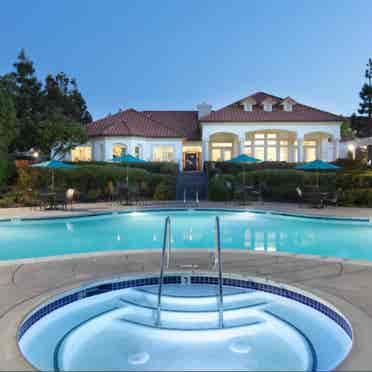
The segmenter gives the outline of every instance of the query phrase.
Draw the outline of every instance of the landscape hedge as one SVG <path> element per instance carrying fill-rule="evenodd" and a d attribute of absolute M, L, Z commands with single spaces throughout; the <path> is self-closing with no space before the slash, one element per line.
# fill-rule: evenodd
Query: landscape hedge
<path fill-rule="evenodd" d="M 141 189 L 145 197 L 153 198 L 156 192 L 159 198 L 160 192 L 159 185 L 161 184 L 161 190 L 163 195 L 173 196 L 175 192 L 176 176 L 171 173 L 166 174 L 156 173 L 151 173 L 144 169 L 133 168 L 120 165 L 104 163 L 106 164 L 84 164 L 82 167 L 79 163 L 74 170 L 60 169 L 54 170 L 55 188 L 63 190 L 71 187 L 77 189 L 81 197 L 81 201 L 93 201 L 106 199 L 109 193 L 110 183 L 113 184 L 126 181 L 127 169 L 130 189 L 134 189 L 136 186 L 141 185 Z M 28 204 L 36 192 L 50 185 L 52 170 L 48 169 L 26 167 L 18 168 L 18 175 L 17 180 L 10 193 L 4 195 L 0 202 L 0 206 L 12 206 L 12 204 Z"/>
<path fill-rule="evenodd" d="M 130 168 L 143 169 L 151 173 L 169 174 L 173 175 L 177 175 L 179 171 L 178 164 L 173 162 L 146 162 L 140 163 L 142 162 L 136 163 L 113 163 L 94 161 L 88 162 L 82 162 L 74 163 L 72 164 L 77 165 L 80 167 L 88 167 L 92 165 L 101 166 L 105 166 L 109 167 L 113 165 L 126 168 L 127 166 Z"/>
<path fill-rule="evenodd" d="M 262 169 L 226 174 L 214 170 L 214 174 L 209 180 L 209 196 L 211 200 L 227 201 L 232 199 L 235 195 L 233 191 L 244 184 L 254 186 L 257 188 L 261 187 L 263 196 L 265 200 L 278 201 L 286 201 L 291 202 L 298 201 L 298 196 L 296 191 L 296 187 L 315 186 L 319 181 L 320 191 L 338 191 L 340 195 L 340 205 L 372 206 L 372 170 L 343 170 L 335 172 L 308 172 L 291 169 Z M 231 182 L 233 187 L 228 187 Z"/>

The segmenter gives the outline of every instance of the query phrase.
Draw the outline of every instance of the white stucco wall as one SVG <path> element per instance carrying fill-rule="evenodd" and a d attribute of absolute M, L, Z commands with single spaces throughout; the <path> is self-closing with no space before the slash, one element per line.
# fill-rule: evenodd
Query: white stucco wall
<path fill-rule="evenodd" d="M 317 133 L 321 133 L 332 139 L 330 143 L 326 137 L 320 141 L 318 155 L 322 160 L 329 161 L 335 160 L 339 155 L 339 144 L 341 129 L 340 130 L 342 122 L 256 122 L 234 123 L 224 122 L 214 123 L 202 122 L 202 139 L 205 144 L 210 140 L 211 136 L 217 133 L 230 133 L 236 135 L 239 139 L 239 141 L 244 141 L 247 133 L 259 131 L 271 131 L 269 130 L 277 131 L 279 130 L 292 132 L 299 141 L 303 141 L 305 136 Z M 208 146 L 205 145 L 204 150 Z"/>
<path fill-rule="evenodd" d="M 168 138 L 154 138 L 132 137 L 124 137 L 116 136 L 114 137 L 100 137 L 95 139 L 91 139 L 92 153 L 93 160 L 100 161 L 108 161 L 112 160 L 113 154 L 113 147 L 117 144 L 121 144 L 127 146 L 128 152 L 129 154 L 134 155 L 135 146 L 140 146 L 140 158 L 149 161 L 153 161 L 153 151 L 156 146 L 169 146 L 173 147 L 175 160 L 181 167 L 182 163 L 182 139 Z"/>

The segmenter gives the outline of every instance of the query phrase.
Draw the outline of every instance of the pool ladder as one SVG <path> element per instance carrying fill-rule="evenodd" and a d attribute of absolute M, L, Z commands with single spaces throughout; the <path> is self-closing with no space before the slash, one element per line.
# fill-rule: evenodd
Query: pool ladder
<path fill-rule="evenodd" d="M 161 320 L 161 304 L 165 269 L 169 268 L 171 252 L 171 221 L 169 215 L 165 220 L 163 243 L 161 254 L 161 261 L 157 301 L 156 316 L 156 325 L 159 325 Z M 218 216 L 216 216 L 215 223 L 215 231 L 216 249 L 214 255 L 214 266 L 218 271 L 217 283 L 218 285 L 216 297 L 217 297 L 218 323 L 220 328 L 224 328 L 223 313 L 223 285 L 222 266 L 221 243 L 220 224 L 220 220 Z"/>

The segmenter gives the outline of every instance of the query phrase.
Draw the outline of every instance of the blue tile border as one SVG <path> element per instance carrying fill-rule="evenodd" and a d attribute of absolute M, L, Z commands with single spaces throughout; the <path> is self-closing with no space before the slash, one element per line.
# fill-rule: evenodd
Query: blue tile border
<path fill-rule="evenodd" d="M 144 277 L 102 283 L 85 288 L 77 290 L 54 300 L 38 308 L 23 321 L 19 328 L 17 337 L 19 341 L 31 326 L 47 315 L 56 310 L 74 302 L 82 299 L 117 290 L 136 287 L 159 284 L 159 276 Z M 338 324 L 352 340 L 353 336 L 352 329 L 348 321 L 340 314 L 325 304 L 301 293 L 285 288 L 248 279 L 240 279 L 224 277 L 222 285 L 261 291 L 277 295 L 300 303 L 310 307 L 326 316 Z M 218 280 L 217 276 L 172 274 L 164 276 L 164 283 L 169 284 L 181 284 L 182 280 L 185 276 L 189 277 L 190 284 L 207 284 L 218 285 Z"/>

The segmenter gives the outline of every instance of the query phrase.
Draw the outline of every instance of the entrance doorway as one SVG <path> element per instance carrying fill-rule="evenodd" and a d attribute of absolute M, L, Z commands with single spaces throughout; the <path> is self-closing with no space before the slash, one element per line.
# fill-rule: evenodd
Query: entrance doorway
<path fill-rule="evenodd" d="M 184 170 L 187 171 L 196 171 L 200 169 L 199 165 L 200 157 L 200 153 L 194 152 L 185 152 L 184 155 Z"/>

